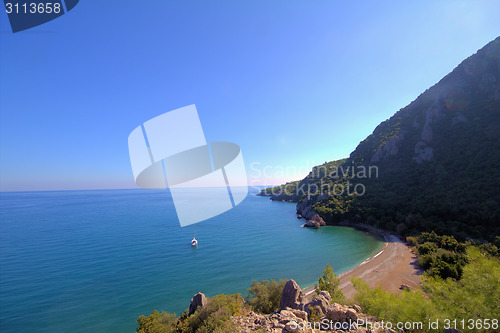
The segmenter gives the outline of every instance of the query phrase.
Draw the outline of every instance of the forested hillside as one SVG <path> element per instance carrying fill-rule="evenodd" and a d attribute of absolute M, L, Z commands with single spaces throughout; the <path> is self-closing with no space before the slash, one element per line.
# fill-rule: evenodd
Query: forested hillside
<path fill-rule="evenodd" d="M 267 195 L 276 200 L 292 200 L 298 202 L 297 209 L 300 214 L 305 210 L 317 212 L 329 225 L 345 221 L 365 223 L 397 231 L 403 235 L 433 230 L 441 234 L 453 234 L 462 239 L 468 237 L 491 240 L 500 234 L 500 36 L 465 60 L 438 83 L 424 92 L 410 104 L 376 127 L 373 133 L 360 143 L 347 159 L 331 162 L 315 167 L 305 179 L 272 189 L 263 190 L 261 195 Z"/>

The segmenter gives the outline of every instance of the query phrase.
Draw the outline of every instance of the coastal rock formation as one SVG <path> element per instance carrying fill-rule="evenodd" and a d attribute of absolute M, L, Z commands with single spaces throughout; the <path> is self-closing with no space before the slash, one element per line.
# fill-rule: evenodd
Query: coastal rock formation
<path fill-rule="evenodd" d="M 189 308 L 189 315 L 193 314 L 197 309 L 198 307 L 202 307 L 206 305 L 207 304 L 207 300 L 206 296 L 202 293 L 198 292 L 200 293 L 195 294 L 191 300 Z"/>
<path fill-rule="evenodd" d="M 316 229 L 317 229 L 321 226 L 325 226 L 326 224 L 322 218 L 317 214 L 315 214 L 311 219 L 307 221 L 307 223 L 303 226 L 308 227 L 312 227 Z"/>
<path fill-rule="evenodd" d="M 304 311 L 288 308 L 283 309 L 278 312 L 269 315 L 252 312 L 245 316 L 234 316 L 230 319 L 235 326 L 237 332 L 242 332 L 247 333 L 259 330 L 266 332 L 279 333 L 300 333 L 341 332 L 363 333 L 374 332 L 380 333 L 383 332 L 395 332 L 378 329 L 369 330 L 362 326 L 358 326 L 356 322 L 358 319 L 367 322 L 377 322 L 377 318 L 358 312 L 352 307 L 343 306 L 335 303 L 330 305 L 329 301 L 326 313 L 317 318 L 322 318 L 318 321 L 309 321 L 308 314 Z"/>
<path fill-rule="evenodd" d="M 304 201 L 298 204 L 297 203 L 296 211 L 298 215 L 301 215 L 301 217 L 309 221 L 310 220 L 316 215 L 318 215 L 319 216 L 317 212 L 312 208 L 312 206 L 314 202 L 310 200 L 304 200 Z"/>
<path fill-rule="evenodd" d="M 345 306 L 335 303 L 330 307 L 329 307 L 324 317 L 333 322 L 341 322 L 339 323 L 349 322 L 347 323 L 356 322 L 362 318 L 367 317 L 367 315 L 361 314 L 356 311 L 353 307 Z M 377 318 L 371 317 L 372 320 Z"/>
<path fill-rule="evenodd" d="M 304 305 L 303 307 L 304 309 L 307 313 L 310 318 L 312 312 L 317 316 L 323 317 L 327 313 L 329 306 L 330 308 L 331 297 L 328 291 L 321 291 L 321 293 L 317 296 L 310 302 Z"/>
<path fill-rule="evenodd" d="M 357 305 L 349 307 L 335 303 L 331 304 L 332 299 L 328 291 L 322 291 L 311 301 L 307 303 L 302 303 L 305 297 L 299 285 L 293 280 L 288 280 L 283 289 L 280 306 L 280 315 L 288 319 L 294 316 L 301 319 L 305 324 L 312 318 L 317 318 L 326 319 L 333 323 L 352 323 L 362 318 L 366 319 L 375 320 L 377 318 L 361 314 L 361 308 Z M 283 332 L 296 332 L 287 329 L 289 328 L 285 324 Z M 280 323 L 284 323 L 284 319 L 280 321 Z M 297 332 L 307 332 L 298 330 Z"/>
<path fill-rule="evenodd" d="M 280 310 L 284 310 L 286 308 L 296 309 L 300 309 L 303 301 L 304 295 L 299 285 L 292 279 L 289 279 L 286 283 L 282 293 L 280 304 Z"/>
<path fill-rule="evenodd" d="M 308 205 L 303 210 L 301 214 L 304 218 L 308 219 L 308 220 L 312 218 L 313 216 L 318 215 L 312 208 L 312 206 Z"/>
<path fill-rule="evenodd" d="M 246 316 L 236 316 L 231 318 L 232 322 L 237 328 L 237 332 L 243 332 L 245 333 L 254 332 L 258 330 L 262 330 L 266 332 L 279 333 L 286 332 L 284 333 L 301 332 L 312 332 L 319 333 L 319 330 L 307 329 L 307 315 L 305 312 L 295 309 L 287 308 L 279 312 L 268 315 L 251 312 Z"/>
<path fill-rule="evenodd" d="M 349 306 L 336 303 L 331 303 L 331 298 L 329 292 L 323 291 L 309 303 L 305 304 L 299 301 L 303 299 L 302 290 L 294 280 L 288 280 L 282 294 L 282 304 L 287 303 L 300 308 L 283 307 L 277 312 L 270 314 L 262 314 L 251 312 L 246 315 L 231 317 L 231 321 L 235 326 L 235 331 L 247 333 L 258 331 L 262 332 L 281 333 L 321 333 L 325 332 L 348 333 L 395 333 L 397 332 L 384 326 L 378 318 L 364 313 L 359 305 L 355 305 Z M 445 333 L 462 333 L 458 330 L 444 330 Z M 314 316 L 311 316 L 311 310 L 314 310 Z"/>

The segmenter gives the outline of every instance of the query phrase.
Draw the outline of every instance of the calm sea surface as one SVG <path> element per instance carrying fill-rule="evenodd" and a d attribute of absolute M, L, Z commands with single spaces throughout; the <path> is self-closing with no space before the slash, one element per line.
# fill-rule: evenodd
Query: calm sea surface
<path fill-rule="evenodd" d="M 318 230 L 299 228 L 305 222 L 295 217 L 295 204 L 273 201 L 250 193 L 243 203 L 228 212 L 196 225 L 196 237 L 199 241 L 198 249 L 191 248 L 190 241 L 193 236 L 193 226 L 180 228 L 170 195 L 167 191 L 131 190 L 102 190 L 98 191 L 72 191 L 0 193 L 0 332 L 135 332 L 137 316 L 151 313 L 153 309 L 179 313 L 187 308 L 191 297 L 199 291 L 211 296 L 221 293 L 244 293 L 253 280 L 293 278 L 303 287 L 313 284 L 329 262 L 338 274 L 360 263 L 379 249 L 382 243 L 363 232 L 344 227 L 325 227 Z"/>

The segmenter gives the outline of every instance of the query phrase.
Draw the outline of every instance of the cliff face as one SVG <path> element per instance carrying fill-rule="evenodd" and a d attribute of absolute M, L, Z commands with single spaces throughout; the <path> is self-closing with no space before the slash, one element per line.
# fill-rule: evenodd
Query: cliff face
<path fill-rule="evenodd" d="M 498 108 L 500 100 L 500 38 L 497 38 L 462 63 L 438 83 L 423 93 L 413 102 L 379 125 L 370 136 L 363 141 L 350 156 L 350 160 L 354 162 L 369 162 L 378 163 L 390 160 L 392 156 L 399 155 L 400 150 L 407 150 L 413 161 L 421 163 L 435 159 L 434 153 L 442 141 L 445 134 L 442 130 L 446 128 L 460 133 L 464 128 L 471 127 L 476 117 L 478 124 L 491 132 L 493 128 L 486 121 L 494 112 L 498 118 Z"/>
<path fill-rule="evenodd" d="M 450 73 L 404 108 L 382 123 L 353 151 L 348 159 L 331 162 L 315 167 L 305 179 L 288 185 L 289 189 L 296 189 L 303 185 L 302 192 L 297 191 L 290 195 L 281 191 L 279 195 L 270 194 L 273 199 L 284 200 L 291 199 L 298 202 L 297 209 L 299 213 L 307 209 L 316 211 L 327 223 L 332 224 L 346 220 L 370 224 L 389 229 L 397 229 L 400 233 L 431 230 L 487 239 L 499 234 L 500 208 L 500 103 L 500 36 L 465 60 Z M 370 175 L 359 171 L 375 167 L 377 171 Z M 339 189 L 351 189 L 350 194 Z M 314 185 L 321 189 L 313 192 Z M 331 173 L 340 168 L 343 172 Z M 352 191 L 357 184 L 357 191 Z"/>

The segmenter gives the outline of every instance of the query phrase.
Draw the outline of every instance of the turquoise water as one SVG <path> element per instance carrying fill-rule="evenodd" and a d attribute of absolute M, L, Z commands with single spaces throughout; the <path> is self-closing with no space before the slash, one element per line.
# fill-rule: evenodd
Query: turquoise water
<path fill-rule="evenodd" d="M 189 306 L 190 297 L 200 291 L 210 296 L 221 293 L 244 293 L 252 280 L 294 278 L 302 287 L 313 284 L 328 262 L 338 274 L 360 263 L 379 249 L 381 242 L 362 232 L 347 227 L 327 227 L 316 230 L 299 227 L 305 221 L 295 218 L 295 204 L 276 202 L 251 194 L 237 207 L 219 216 L 197 224 L 195 232 L 200 246 L 194 250 L 189 243 L 193 235 L 193 227 L 180 228 L 168 191 L 141 190 L 104 190 L 100 191 L 80 191 L 0 193 L 0 332 L 135 332 L 137 316 L 150 313 L 154 309 L 180 313 Z"/>

